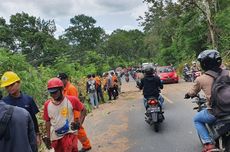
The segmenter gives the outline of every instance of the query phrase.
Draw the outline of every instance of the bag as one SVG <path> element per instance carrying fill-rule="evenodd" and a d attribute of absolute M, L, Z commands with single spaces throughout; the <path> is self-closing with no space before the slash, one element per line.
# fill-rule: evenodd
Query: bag
<path fill-rule="evenodd" d="M 88 81 L 89 87 L 89 91 L 88 89 L 89 93 L 94 93 L 96 90 L 95 83 L 94 79 L 93 81 Z"/>
<path fill-rule="evenodd" d="M 65 125 L 60 128 L 56 130 L 55 131 L 56 135 L 59 137 L 64 136 L 67 132 L 68 134 L 69 128 L 69 122 L 67 118 L 66 121 Z"/>
<path fill-rule="evenodd" d="M 13 111 L 14 110 L 12 106 L 7 105 L 7 110 L 0 121 L 0 140 L 4 137 L 5 140 L 9 140 L 10 138 L 10 131 L 8 125 L 12 117 Z M 0 102 L 2 102 L 1 100 Z"/>
<path fill-rule="evenodd" d="M 222 70 L 220 74 L 210 70 L 204 73 L 211 76 L 214 78 L 214 81 L 212 85 L 211 96 L 210 101 L 211 99 L 211 105 L 214 116 L 219 117 L 230 115 L 230 80 L 229 71 L 225 70 Z"/>

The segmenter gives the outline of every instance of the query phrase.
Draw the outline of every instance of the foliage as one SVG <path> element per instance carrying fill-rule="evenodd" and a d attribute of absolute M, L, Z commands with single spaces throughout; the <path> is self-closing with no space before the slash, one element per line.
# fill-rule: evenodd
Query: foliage
<path fill-rule="evenodd" d="M 206 49 L 217 49 L 224 54 L 229 51 L 229 34 L 230 36 L 229 27 L 229 18 L 227 14 L 229 14 L 229 4 L 229 0 L 225 1 L 213 0 L 214 1 L 200 0 L 195 1 L 191 0 L 180 0 L 176 3 L 172 1 L 164 0 L 145 0 L 144 2 L 148 4 L 149 8 L 144 17 L 140 17 L 140 22 L 144 27 L 145 35 L 145 43 L 149 58 L 155 58 L 156 61 L 162 64 L 167 64 L 172 63 L 177 65 L 186 60 L 190 61 L 189 57 L 193 57 L 193 61 L 197 55 L 202 51 Z"/>

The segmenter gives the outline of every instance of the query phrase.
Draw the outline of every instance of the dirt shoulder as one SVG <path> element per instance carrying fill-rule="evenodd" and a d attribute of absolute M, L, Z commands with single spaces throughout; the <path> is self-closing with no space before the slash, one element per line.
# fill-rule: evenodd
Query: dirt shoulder
<path fill-rule="evenodd" d="M 128 128 L 128 119 L 127 112 L 132 109 L 132 110 L 135 109 L 135 106 L 132 106 L 132 102 L 135 100 L 141 99 L 142 97 L 141 92 L 135 87 L 135 83 L 124 83 L 122 86 L 122 92 L 117 100 L 113 100 L 111 103 L 107 103 L 100 105 L 99 109 L 95 109 L 92 113 L 88 114 L 85 121 L 84 126 L 86 130 L 92 144 L 93 149 L 90 151 L 95 152 L 106 152 L 110 151 L 123 152 L 127 150 L 129 148 L 128 144 L 128 140 L 124 135 L 123 137 L 122 132 L 126 131 Z"/>

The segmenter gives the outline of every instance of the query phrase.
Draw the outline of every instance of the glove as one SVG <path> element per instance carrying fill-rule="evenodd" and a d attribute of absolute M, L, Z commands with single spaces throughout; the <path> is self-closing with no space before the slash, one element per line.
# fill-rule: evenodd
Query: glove
<path fill-rule="evenodd" d="M 72 122 L 71 125 L 71 129 L 74 130 L 79 130 L 81 125 L 80 126 L 80 122 Z"/>
<path fill-rule="evenodd" d="M 46 137 L 43 137 L 42 139 L 45 145 L 48 150 L 52 149 L 51 145 L 51 141 L 50 138 Z"/>
<path fill-rule="evenodd" d="M 189 99 L 190 97 L 191 96 L 187 93 L 186 92 L 184 99 Z"/>

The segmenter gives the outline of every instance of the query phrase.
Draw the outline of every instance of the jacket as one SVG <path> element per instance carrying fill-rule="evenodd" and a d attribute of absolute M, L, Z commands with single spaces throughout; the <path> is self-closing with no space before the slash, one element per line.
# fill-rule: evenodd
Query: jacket
<path fill-rule="evenodd" d="M 193 97 L 198 94 L 201 90 L 204 92 L 205 96 L 206 96 L 208 109 L 211 109 L 211 100 L 210 102 L 211 93 L 212 85 L 214 81 L 214 78 L 204 73 L 205 74 L 203 74 L 195 79 L 194 84 L 191 89 L 190 89 L 188 93 L 189 95 L 189 96 Z M 230 73 L 229 74 L 230 76 Z"/>
<path fill-rule="evenodd" d="M 9 134 L 9 139 L 5 139 L 4 137 L 0 139 L 0 151 L 5 152 L 37 152 L 36 134 L 35 133 L 33 122 L 31 118 L 29 113 L 25 109 L 14 106 L 11 107 L 13 107 L 13 111 L 11 119 L 8 124 L 7 128 L 10 133 Z M 7 110 L 9 109 L 10 105 L 5 104 L 4 102 L 0 100 L 0 119 L 1 121 L 3 117 Z M 4 133 L 0 135 L 1 137 Z"/>
<path fill-rule="evenodd" d="M 157 98 L 159 97 L 160 89 L 163 89 L 163 85 L 160 79 L 157 75 L 146 75 L 142 80 L 141 78 L 141 83 L 139 84 L 139 88 L 142 89 L 143 89 L 143 94 L 145 98 L 153 97 Z"/>

